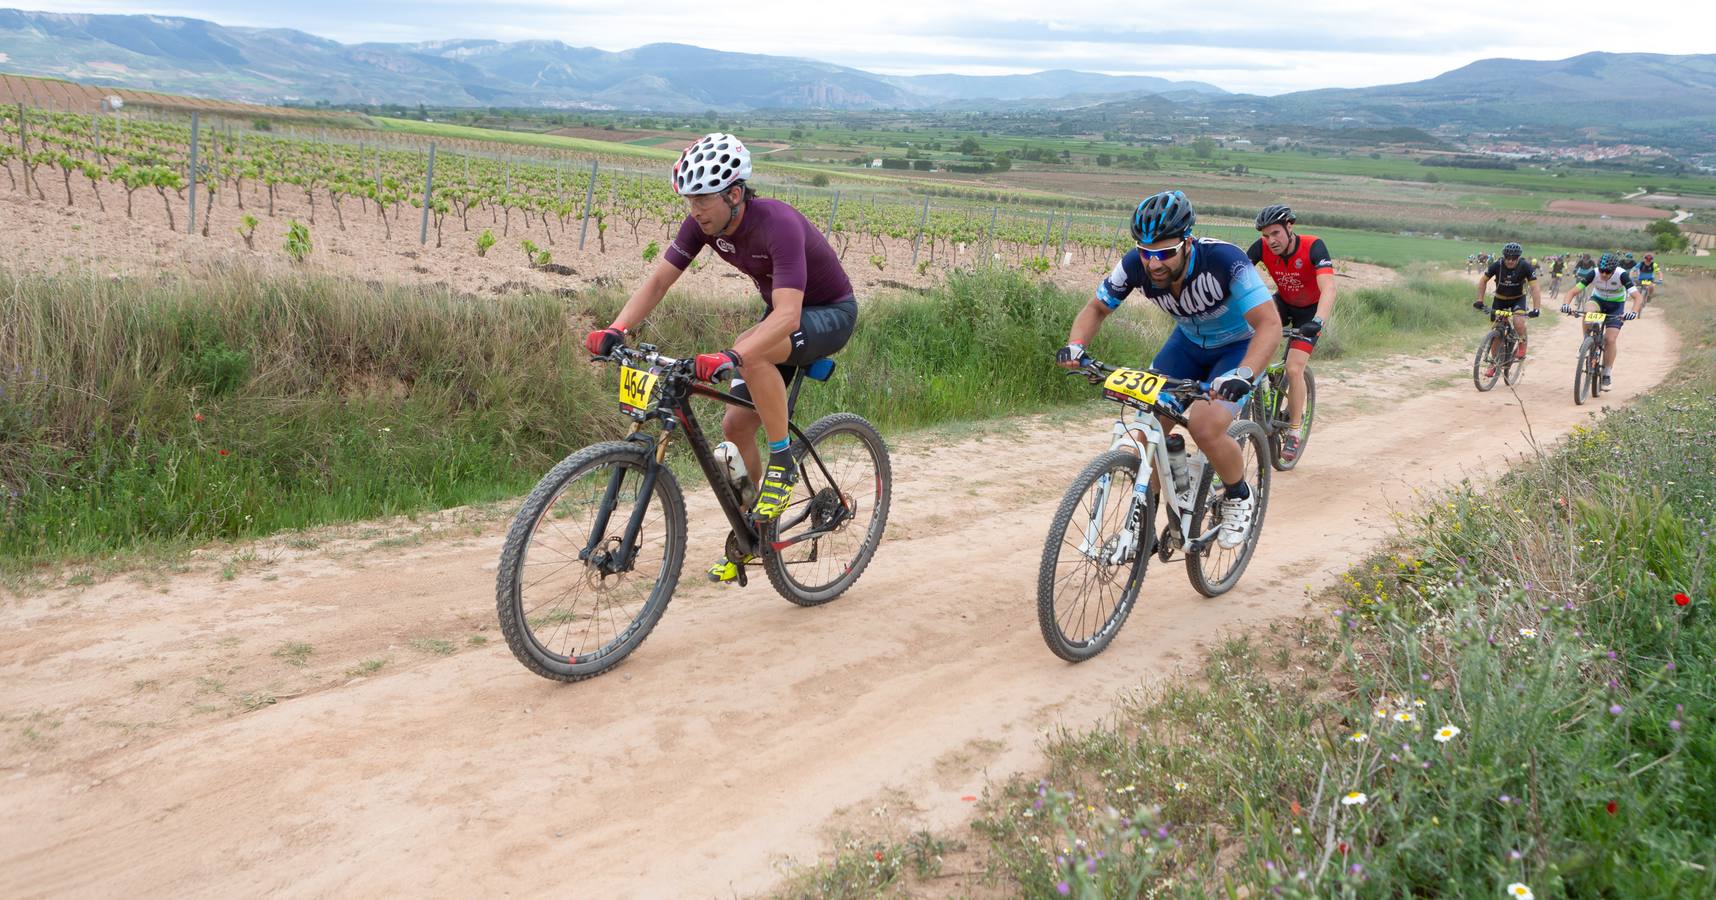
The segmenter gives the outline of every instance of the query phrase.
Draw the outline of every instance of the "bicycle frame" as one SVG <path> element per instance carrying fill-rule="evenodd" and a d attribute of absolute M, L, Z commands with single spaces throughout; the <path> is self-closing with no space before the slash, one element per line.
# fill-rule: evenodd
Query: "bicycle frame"
<path fill-rule="evenodd" d="M 1125 448 L 1140 458 L 1140 467 L 1127 515 L 1129 527 L 1127 540 L 1123 540 L 1117 550 L 1123 552 L 1132 550 L 1130 542 L 1140 539 L 1137 526 L 1141 520 L 1140 504 L 1146 501 L 1148 488 L 1153 478 L 1159 480 L 1165 511 L 1172 517 L 1171 522 L 1179 535 L 1186 536 L 1191 526 L 1196 497 L 1186 503 L 1172 486 L 1171 468 L 1170 455 L 1166 445 L 1166 434 L 1152 411 L 1138 410 L 1129 425 L 1123 413 L 1113 425 L 1110 451 Z M 1199 491 L 1206 462 L 1200 452 L 1196 457 L 1188 454 L 1188 473 L 1192 491 Z M 1218 535 L 1220 525 L 1213 525 L 1207 533 L 1186 541 L 1187 552 L 1200 552 Z M 1091 525 L 1087 525 L 1087 541 L 1107 502 L 1107 486 L 1103 485 Z M 1199 461 L 1194 475 L 1191 470 L 1194 458 Z"/>
<path fill-rule="evenodd" d="M 754 412 L 755 404 L 694 380 L 689 373 L 690 360 L 677 360 L 658 354 L 646 343 L 635 350 L 620 348 L 608 359 L 624 365 L 631 361 L 644 362 L 662 375 L 657 402 L 647 411 L 626 411 L 635 421 L 625 440 L 642 443 L 647 450 L 645 471 L 636 496 L 643 500 L 651 496 L 673 434 L 682 430 L 692 451 L 731 527 L 741 552 L 751 556 L 777 551 L 835 530 L 849 514 L 844 510 L 825 525 L 783 541 L 766 542 L 751 520 L 702 430 L 690 403 L 691 397 L 704 397 Z M 594 557 L 606 575 L 630 571 L 637 553 L 636 538 L 649 504 L 641 501 L 634 506 L 616 552 L 606 557 L 597 549 L 607 531 L 625 476 L 624 469 L 615 469 L 592 523 L 590 537 L 578 556 L 587 563 Z M 830 486 L 835 481 L 798 426 L 789 420 L 788 427 Z M 797 518 L 776 522 L 777 534 L 798 524 L 810 513 L 811 505 L 807 502 Z M 806 372 L 801 367 L 789 388 L 789 411 L 796 401 Z M 643 431 L 644 424 L 658 420 L 662 432 L 659 438 Z"/>

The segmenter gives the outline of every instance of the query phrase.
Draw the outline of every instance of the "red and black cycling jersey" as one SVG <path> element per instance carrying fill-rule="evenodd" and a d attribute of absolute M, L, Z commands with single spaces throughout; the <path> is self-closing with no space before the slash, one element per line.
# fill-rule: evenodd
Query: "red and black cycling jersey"
<path fill-rule="evenodd" d="M 1500 300 L 1516 300 L 1524 298 L 1527 283 L 1537 281 L 1537 272 L 1528 260 L 1521 258 L 1510 270 L 1501 259 L 1492 262 L 1486 271 L 1485 276 L 1495 281 L 1495 299 Z"/>
<path fill-rule="evenodd" d="M 1246 253 L 1253 264 L 1263 263 L 1277 285 L 1277 295 L 1289 306 L 1315 306 L 1320 300 L 1320 290 L 1317 283 L 1316 275 L 1334 273 L 1332 258 L 1322 240 L 1312 234 L 1296 234 L 1293 239 L 1293 245 L 1285 258 L 1278 256 L 1261 239 L 1255 240 Z"/>

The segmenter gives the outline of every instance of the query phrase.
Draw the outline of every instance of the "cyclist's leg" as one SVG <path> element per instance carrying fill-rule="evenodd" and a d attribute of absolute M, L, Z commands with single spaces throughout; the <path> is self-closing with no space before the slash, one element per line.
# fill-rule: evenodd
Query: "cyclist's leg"
<path fill-rule="evenodd" d="M 1288 419 L 1296 429 L 1302 421 L 1306 391 L 1304 373 L 1316 341 L 1316 337 L 1295 337 L 1290 341 L 1286 357 L 1285 369 L 1288 382 Z M 1316 306 L 1294 307 L 1277 300 L 1277 307 L 1284 325 L 1297 328 L 1309 323 L 1316 315 Z"/>
<path fill-rule="evenodd" d="M 801 311 L 800 328 L 774 347 L 767 348 L 755 364 L 750 356 L 746 358 L 740 379 L 736 379 L 731 394 L 755 402 L 757 412 L 731 406 L 723 422 L 723 433 L 738 446 L 754 482 L 761 478 L 763 469 L 755 438 L 758 425 L 764 426 L 771 440 L 782 440 L 788 435 L 787 385 L 800 367 L 841 350 L 850 338 L 857 316 L 855 300 L 805 308 Z"/>
<path fill-rule="evenodd" d="M 1244 478 L 1244 461 L 1240 446 L 1226 431 L 1240 410 L 1239 404 L 1215 400 L 1200 400 L 1191 404 L 1188 414 L 1188 429 L 1193 440 L 1208 459 L 1225 486 L 1239 484 Z M 1218 348 L 1198 348 L 1198 371 L 1181 377 L 1194 377 L 1205 382 L 1236 368 L 1243 362 L 1250 341 L 1243 340 Z"/>
<path fill-rule="evenodd" d="M 1605 375 L 1611 370 L 1618 355 L 1618 335 L 1623 323 L 1617 317 L 1625 311 L 1625 299 L 1611 303 L 1596 303 L 1611 318 L 1605 321 L 1603 366 Z"/>

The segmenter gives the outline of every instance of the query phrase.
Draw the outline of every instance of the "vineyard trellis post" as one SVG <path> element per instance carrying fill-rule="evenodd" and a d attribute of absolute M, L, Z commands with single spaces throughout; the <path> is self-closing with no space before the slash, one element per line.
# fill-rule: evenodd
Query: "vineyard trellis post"
<path fill-rule="evenodd" d="M 825 235 L 832 235 L 833 230 L 838 211 L 840 199 L 840 191 L 837 190 L 834 195 L 827 227 L 825 230 Z"/>
<path fill-rule="evenodd" d="M 1124 226 L 1124 222 L 1117 222 L 1115 236 L 1111 248 L 1111 255 L 1118 253 L 1122 232 Z"/>
<path fill-rule="evenodd" d="M 430 142 L 422 206 L 422 212 L 420 228 L 420 245 L 426 245 L 433 186 L 434 165 L 436 153 L 436 143 Z"/>
<path fill-rule="evenodd" d="M 193 111 L 191 117 L 190 145 L 187 177 L 188 191 L 187 234 L 194 234 L 197 196 L 198 166 L 200 117 L 198 112 Z"/>
<path fill-rule="evenodd" d="M 580 233 L 579 247 L 580 253 L 584 250 L 589 218 L 592 206 L 594 192 L 598 170 L 599 160 L 593 158 L 589 182 L 587 188 Z"/>
<path fill-rule="evenodd" d="M 1047 248 L 1052 236 L 1052 229 L 1055 217 L 1055 211 L 1051 209 L 1049 213 L 1044 236 L 1038 256 L 1041 258 L 1047 256 Z"/>
<path fill-rule="evenodd" d="M 1070 230 L 1071 214 L 1063 218 L 1063 230 L 1056 256 L 1057 260 L 1063 259 L 1065 254 L 1065 250 Z"/>
<path fill-rule="evenodd" d="M 985 242 L 985 248 L 984 252 L 986 265 L 992 263 L 995 255 L 994 250 L 994 240 L 995 228 L 999 210 L 998 206 L 992 208 L 992 214 Z"/>
<path fill-rule="evenodd" d="M 916 235 L 913 244 L 912 266 L 915 267 L 918 261 L 920 243 L 927 220 L 930 200 L 926 196 L 922 209 Z"/>

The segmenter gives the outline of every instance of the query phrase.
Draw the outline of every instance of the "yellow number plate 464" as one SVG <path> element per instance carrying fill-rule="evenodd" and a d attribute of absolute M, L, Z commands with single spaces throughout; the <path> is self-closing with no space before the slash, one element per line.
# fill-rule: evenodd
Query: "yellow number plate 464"
<path fill-rule="evenodd" d="M 659 375 L 631 368 L 621 367 L 619 371 L 620 377 L 618 396 L 619 402 L 624 406 L 641 410 L 647 409 L 651 404 L 659 378 Z"/>
<path fill-rule="evenodd" d="M 1142 370 L 1118 369 L 1109 375 L 1104 382 L 1105 394 L 1116 398 L 1123 397 L 1147 404 L 1156 403 L 1161 389 L 1165 383 L 1165 377 Z"/>

